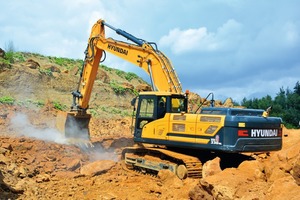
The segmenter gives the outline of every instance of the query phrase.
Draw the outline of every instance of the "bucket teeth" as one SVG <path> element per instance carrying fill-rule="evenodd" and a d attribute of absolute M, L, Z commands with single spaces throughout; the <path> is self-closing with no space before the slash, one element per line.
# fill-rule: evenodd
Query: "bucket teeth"
<path fill-rule="evenodd" d="M 68 138 L 67 141 L 68 144 L 77 146 L 78 147 L 81 149 L 87 149 L 94 148 L 94 144 L 90 141 L 86 139 L 76 138 Z"/>

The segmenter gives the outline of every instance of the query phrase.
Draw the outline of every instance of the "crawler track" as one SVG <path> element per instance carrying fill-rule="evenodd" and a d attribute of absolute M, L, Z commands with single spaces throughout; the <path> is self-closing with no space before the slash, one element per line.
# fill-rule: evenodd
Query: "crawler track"
<path fill-rule="evenodd" d="M 202 178 L 202 164 L 198 158 L 191 156 L 179 153 L 165 149 L 159 148 L 153 148 L 133 147 L 129 147 L 124 149 L 122 153 L 122 157 L 128 169 L 133 170 L 140 171 L 144 173 L 150 174 L 157 175 L 158 171 L 165 169 L 167 169 L 174 173 L 181 179 L 183 179 L 187 177 L 192 178 Z"/>

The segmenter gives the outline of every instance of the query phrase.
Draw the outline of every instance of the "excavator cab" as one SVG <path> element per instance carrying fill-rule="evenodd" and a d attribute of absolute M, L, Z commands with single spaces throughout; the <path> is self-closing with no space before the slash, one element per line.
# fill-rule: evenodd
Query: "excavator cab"
<path fill-rule="evenodd" d="M 187 99 L 187 95 L 181 94 L 176 94 L 168 92 L 141 92 L 139 96 L 137 101 L 133 103 L 135 112 L 134 137 L 137 138 L 141 138 L 142 132 L 146 125 L 152 122 L 157 120 L 164 121 L 168 121 L 169 113 L 187 113 L 187 107 L 188 109 L 187 103 L 188 103 Z M 163 124 L 168 124 L 167 122 Z"/>

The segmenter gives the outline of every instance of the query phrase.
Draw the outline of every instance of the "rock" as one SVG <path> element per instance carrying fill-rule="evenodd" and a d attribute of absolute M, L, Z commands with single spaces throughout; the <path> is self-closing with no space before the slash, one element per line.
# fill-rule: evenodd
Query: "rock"
<path fill-rule="evenodd" d="M 110 78 L 108 74 L 103 70 L 100 68 L 99 67 L 98 72 L 96 78 L 98 80 L 100 80 L 104 83 L 110 83 Z"/>
<path fill-rule="evenodd" d="M 160 170 L 157 175 L 160 180 L 165 181 L 169 179 L 171 179 L 176 176 L 176 175 L 169 170 Z"/>
<path fill-rule="evenodd" d="M 83 166 L 81 167 L 80 172 L 82 175 L 91 176 L 95 176 L 106 172 L 112 168 L 112 167 L 116 165 L 116 162 L 109 160 L 99 160 Z"/>
<path fill-rule="evenodd" d="M 39 174 L 38 176 L 37 174 L 36 181 L 38 183 L 46 182 L 50 181 L 50 175 L 46 174 Z"/>
<path fill-rule="evenodd" d="M 8 172 L 13 172 L 17 167 L 18 166 L 14 163 L 12 163 L 8 165 L 7 164 L 7 168 Z"/>
<path fill-rule="evenodd" d="M 300 155 L 299 153 L 298 157 L 293 166 L 291 173 L 293 177 L 298 185 L 299 187 L 300 185 Z"/>
<path fill-rule="evenodd" d="M 5 56 L 5 52 L 1 47 L 0 49 L 0 58 L 4 58 Z"/>
<path fill-rule="evenodd" d="M 221 100 L 215 100 L 214 104 L 215 102 L 215 106 L 222 106 L 223 104 Z"/>
<path fill-rule="evenodd" d="M 201 98 L 198 94 L 191 92 L 190 92 L 188 96 L 188 102 L 189 108 L 189 112 L 194 112 L 198 109 L 201 99 Z"/>
<path fill-rule="evenodd" d="M 240 170 L 249 175 L 249 177 L 253 176 L 256 179 L 260 179 L 265 180 L 265 174 L 263 172 L 263 168 L 264 167 L 260 166 L 260 162 L 256 160 L 251 160 L 253 161 L 245 161 L 240 164 L 238 168 Z"/>
<path fill-rule="evenodd" d="M 75 159 L 68 164 L 67 165 L 67 170 L 73 171 L 80 167 L 81 163 L 81 160 L 79 159 Z"/>
<path fill-rule="evenodd" d="M 24 162 L 28 165 L 34 162 L 36 158 L 36 157 L 30 155 L 26 155 L 25 157 L 24 155 Z"/>
<path fill-rule="evenodd" d="M 28 188 L 33 188 L 35 184 L 35 181 L 29 178 L 25 178 L 23 179 L 19 179 L 17 183 L 11 186 L 13 192 L 14 191 L 16 193 L 23 193 L 26 189 L 28 193 Z"/>
<path fill-rule="evenodd" d="M 10 150 L 0 147 L 0 154 L 4 154 Z"/>
<path fill-rule="evenodd" d="M 137 88 L 135 88 L 138 92 L 147 91 L 152 91 L 152 90 L 151 86 L 150 86 L 146 84 L 141 84 L 135 87 Z"/>
<path fill-rule="evenodd" d="M 49 154 L 49 155 L 42 156 L 44 157 L 49 161 L 53 162 L 57 160 L 55 159 L 57 159 L 55 155 L 53 155 Z"/>
<path fill-rule="evenodd" d="M 162 181 L 164 185 L 169 185 L 167 186 L 175 189 L 178 189 L 182 187 L 183 185 L 182 179 L 181 181 L 174 173 L 169 170 L 160 170 L 158 173 L 158 178 Z"/>
<path fill-rule="evenodd" d="M 26 62 L 25 66 L 31 68 L 31 69 L 35 69 L 40 68 L 40 64 L 37 62 L 31 59 L 28 59 Z"/>
<path fill-rule="evenodd" d="M 223 106 L 226 107 L 234 107 L 233 102 L 234 101 L 230 98 L 227 98 L 224 103 Z"/>
<path fill-rule="evenodd" d="M 203 181 L 202 181 L 201 185 L 200 183 L 195 186 L 192 190 L 190 190 L 189 194 L 189 198 L 192 200 L 214 200 L 214 198 L 210 192 L 211 190 L 212 192 L 212 188 L 205 188 L 210 185 L 208 184 Z"/>
<path fill-rule="evenodd" d="M 1 147 L 10 151 L 12 151 L 13 150 L 11 144 L 7 143 L 3 143 Z"/>
<path fill-rule="evenodd" d="M 283 171 L 283 170 L 279 168 L 275 168 L 271 171 L 273 172 L 269 175 L 267 180 L 269 181 L 267 182 L 273 182 L 279 179 L 283 178 L 287 176 L 289 176 L 289 174 Z"/>
<path fill-rule="evenodd" d="M 55 164 L 50 162 L 46 162 L 43 168 L 45 173 L 52 173 L 55 169 Z"/>
<path fill-rule="evenodd" d="M 18 170 L 19 172 L 19 177 L 24 178 L 26 177 L 28 173 L 28 169 L 22 166 L 21 167 L 20 166 Z"/>
<path fill-rule="evenodd" d="M 51 71 L 51 72 L 55 72 L 60 73 L 61 71 L 59 68 L 59 67 L 52 65 L 47 65 L 46 64 L 45 69 Z"/>
<path fill-rule="evenodd" d="M 202 172 L 202 177 L 205 178 L 209 176 L 214 175 L 222 171 L 220 165 L 220 159 L 221 158 L 217 157 L 215 159 L 208 161 L 203 165 Z"/>
<path fill-rule="evenodd" d="M 57 179 L 58 180 L 62 178 L 77 178 L 82 176 L 83 175 L 74 172 L 68 171 L 57 171 L 59 172 L 55 172 L 51 175 L 54 175 Z"/>
<path fill-rule="evenodd" d="M 124 82 L 123 84 L 122 82 L 122 86 L 123 88 L 133 90 L 134 88 L 134 86 L 132 84 Z"/>
<path fill-rule="evenodd" d="M 274 182 L 268 190 L 265 199 L 268 200 L 272 200 L 291 199 L 289 200 L 296 199 L 300 199 L 300 188 L 296 183 L 294 179 L 290 176 L 286 176 L 288 177 L 281 178 L 274 181 Z"/>
<path fill-rule="evenodd" d="M 4 182 L 3 179 L 3 177 L 1 171 L 0 172 L 0 199 L 7 199 L 2 197 L 2 195 L 4 191 L 10 192 L 8 193 L 22 194 L 24 192 L 25 184 L 25 180 L 21 179 L 23 180 L 18 181 L 18 179 L 14 178 L 8 180 L 8 182 Z M 3 196 L 5 197 L 5 195 Z M 10 199 L 9 197 L 8 199 Z M 12 184 L 13 183 L 15 184 Z"/>
<path fill-rule="evenodd" d="M 268 161 L 264 163 L 265 167 L 264 168 L 267 180 L 271 182 L 291 175 L 294 172 L 291 170 L 295 169 L 297 174 L 297 167 L 295 167 L 299 156 L 300 149 L 300 145 L 296 144 L 288 146 L 286 146 L 282 150 L 273 154 Z"/>
<path fill-rule="evenodd" d="M 0 164 L 6 164 L 7 165 L 10 161 L 10 159 L 6 157 L 2 154 L 0 154 Z"/>
<path fill-rule="evenodd" d="M 247 173 L 241 170 L 234 168 L 227 168 L 222 171 L 214 175 L 204 178 L 200 183 L 199 189 L 204 188 L 207 193 L 212 195 L 215 199 L 229 199 L 227 200 L 236 199 L 262 199 L 264 196 L 264 191 L 260 189 L 268 186 L 267 182 L 260 180 L 254 182 L 255 179 Z"/>
<path fill-rule="evenodd" d="M 201 98 L 201 104 L 202 102 L 205 107 L 206 105 L 206 107 L 211 105 L 211 101 L 209 99 Z"/>

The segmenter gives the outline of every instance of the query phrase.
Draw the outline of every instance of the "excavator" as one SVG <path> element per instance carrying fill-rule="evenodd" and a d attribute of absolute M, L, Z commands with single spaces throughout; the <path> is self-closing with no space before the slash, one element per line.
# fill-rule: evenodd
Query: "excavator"
<path fill-rule="evenodd" d="M 85 53 L 85 57 L 77 88 L 72 94 L 73 100 L 70 111 L 60 115 L 57 126 L 68 138 L 89 139 L 89 131 L 88 127 L 91 116 L 88 112 L 90 98 L 93 86 L 101 59 L 105 59 L 107 51 L 143 69 L 150 77 L 153 91 L 141 92 L 131 103 L 134 109 L 133 132 L 133 141 L 139 145 L 123 148 L 122 157 L 127 169 L 139 171 L 145 173 L 157 174 L 161 170 L 169 170 L 182 179 L 189 177 L 194 178 L 202 178 L 202 163 L 199 158 L 204 151 L 233 153 L 256 152 L 266 152 L 280 150 L 282 146 L 282 118 L 269 116 L 270 108 L 266 110 L 237 108 L 213 107 L 202 107 L 198 113 L 189 113 L 188 99 L 189 91 L 182 92 L 181 83 L 171 62 L 157 47 L 156 43 L 147 41 L 136 37 L 123 30 L 113 27 L 101 19 L 96 22 L 92 28 Z M 119 41 L 105 36 L 105 27 L 109 28 L 130 41 Z"/>

